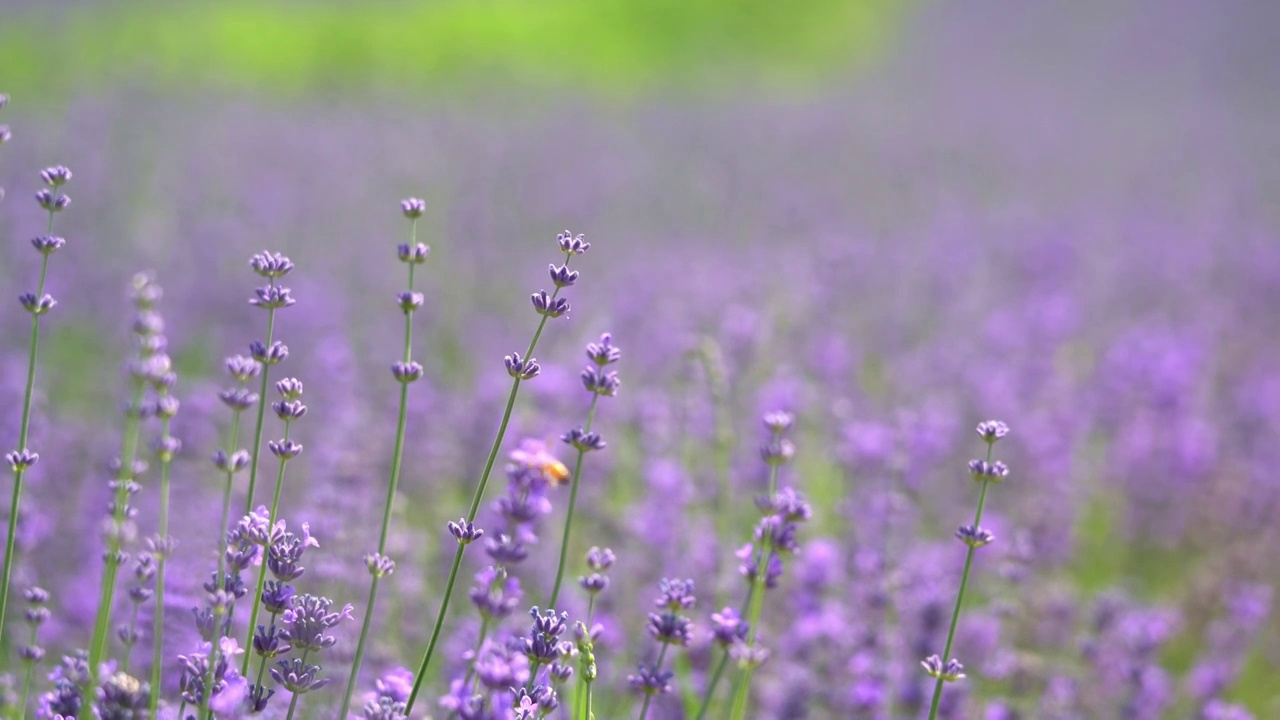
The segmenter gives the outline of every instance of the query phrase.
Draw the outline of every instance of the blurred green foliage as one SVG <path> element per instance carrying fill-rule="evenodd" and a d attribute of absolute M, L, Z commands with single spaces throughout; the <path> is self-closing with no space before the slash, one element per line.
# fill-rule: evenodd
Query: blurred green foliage
<path fill-rule="evenodd" d="M 7 68 L 6 91 L 17 93 L 81 89 L 82 83 L 141 77 L 178 85 L 222 83 L 284 93 L 376 87 L 412 89 L 486 81 L 538 86 L 564 84 L 620 95 L 659 85 L 713 87 L 720 81 L 744 81 L 789 87 L 868 59 L 885 41 L 905 3 L 894 0 L 806 0 L 797 4 L 764 0 L 438 0 L 347 2 L 332 0 L 223 0 L 211 3 L 179 2 L 96 3 L 51 10 L 8 11 L 0 30 L 0 67 Z"/>

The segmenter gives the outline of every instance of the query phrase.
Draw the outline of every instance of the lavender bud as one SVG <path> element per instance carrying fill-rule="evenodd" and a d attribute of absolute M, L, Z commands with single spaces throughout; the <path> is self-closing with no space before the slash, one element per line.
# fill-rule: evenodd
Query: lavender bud
<path fill-rule="evenodd" d="M 254 340 L 250 345 L 250 353 L 254 360 L 261 364 L 270 365 L 278 364 L 287 358 L 289 353 L 288 348 L 281 341 L 276 341 L 268 348 L 262 342 Z"/>
<path fill-rule="evenodd" d="M 307 406 L 299 400 L 282 400 L 272 403 L 272 408 L 275 413 L 281 420 L 288 421 L 296 420 L 301 418 L 307 413 Z"/>
<path fill-rule="evenodd" d="M 607 570 L 613 565 L 616 560 L 616 555 L 611 549 L 607 548 L 602 549 L 598 547 L 592 547 L 588 552 L 586 556 L 587 563 L 590 569 L 596 572 L 602 572 Z"/>
<path fill-rule="evenodd" d="M 287 400 L 294 400 L 300 397 L 303 392 L 303 384 L 300 380 L 291 377 L 282 379 L 276 382 L 275 387 L 278 393 Z"/>
<path fill-rule="evenodd" d="M 291 289 L 276 285 L 268 285 L 255 288 L 256 297 L 249 300 L 250 304 L 260 308 L 272 310 L 292 306 L 296 301 L 291 295 Z"/>
<path fill-rule="evenodd" d="M 557 243 L 562 251 L 567 255 L 579 255 L 588 251 L 590 247 L 590 243 L 584 241 L 582 233 L 575 236 L 569 230 L 565 230 L 557 235 Z"/>
<path fill-rule="evenodd" d="M 749 623 L 739 616 L 737 611 L 731 607 L 725 607 L 721 612 L 712 614 L 711 619 L 713 637 L 717 643 L 726 648 L 745 640 L 749 631 Z"/>
<path fill-rule="evenodd" d="M 561 440 L 582 452 L 586 452 L 596 450 L 601 450 L 606 447 L 606 443 L 598 433 L 585 431 L 583 427 L 578 427 L 567 432 L 561 436 Z"/>
<path fill-rule="evenodd" d="M 226 359 L 224 365 L 229 375 L 238 382 L 246 382 L 259 374 L 261 367 L 253 358 L 237 355 Z"/>
<path fill-rule="evenodd" d="M 365 560 L 369 573 L 373 576 L 379 578 L 393 574 L 395 567 L 395 562 L 388 557 L 379 553 L 373 553 L 366 555 Z"/>
<path fill-rule="evenodd" d="M 411 197 L 401 200 L 400 204 L 403 214 L 406 218 L 415 219 L 420 217 L 424 214 L 426 205 L 423 199 Z"/>
<path fill-rule="evenodd" d="M 579 577 L 579 585 L 583 590 L 592 595 L 596 595 L 604 591 L 608 587 L 609 581 L 608 577 L 599 573 L 592 573 L 591 575 Z"/>
<path fill-rule="evenodd" d="M 397 362 L 392 365 L 392 373 L 397 381 L 405 384 L 414 382 L 421 378 L 423 374 L 423 367 L 415 361 L 407 362 Z"/>
<path fill-rule="evenodd" d="M 175 397 L 171 395 L 162 395 L 155 400 L 154 405 L 154 416 L 164 419 L 171 419 L 176 415 L 180 407 L 180 401 Z M 162 379 L 162 383 L 169 383 L 171 388 L 172 379 L 175 378 L 174 373 L 166 373 Z"/>
<path fill-rule="evenodd" d="M 504 357 L 504 363 L 509 375 L 514 378 L 521 380 L 529 380 L 537 376 L 541 370 L 535 358 L 531 357 L 523 361 L 518 352 L 514 352 Z"/>
<path fill-rule="evenodd" d="M 397 249 L 397 254 L 400 261 L 411 264 L 420 264 L 424 263 L 429 254 L 430 250 L 428 246 L 422 243 L 418 243 L 414 245 L 404 244 L 400 244 Z"/>
<path fill-rule="evenodd" d="M 6 454 L 6 459 L 10 464 L 12 471 L 16 472 L 23 471 L 37 463 L 39 459 L 39 454 L 27 449 L 18 451 L 13 451 Z"/>
<path fill-rule="evenodd" d="M 989 444 L 993 444 L 998 440 L 1006 436 L 1009 432 L 1009 428 L 1004 422 L 996 420 L 987 420 L 979 423 L 976 428 L 976 432 Z"/>
<path fill-rule="evenodd" d="M 468 522 L 465 518 L 461 518 L 458 522 L 449 521 L 447 524 L 448 531 L 455 537 L 460 545 L 467 545 L 483 536 L 484 531 L 476 526 L 473 522 Z"/>
<path fill-rule="evenodd" d="M 286 439 L 278 441 L 268 441 L 268 446 L 273 455 L 283 460 L 289 460 L 298 456 L 303 451 L 303 445 L 292 440 Z"/>
<path fill-rule="evenodd" d="M 259 398 L 257 394 L 246 389 L 242 388 L 234 388 L 224 390 L 219 392 L 218 396 L 222 403 L 236 412 L 240 412 L 252 407 L 258 402 Z"/>
<path fill-rule="evenodd" d="M 31 242 L 34 248 L 43 255 L 49 255 L 61 248 L 65 245 L 65 240 L 61 237 L 50 235 L 44 235 L 32 239 Z"/>
<path fill-rule="evenodd" d="M 34 195 L 37 202 L 42 208 L 51 212 L 59 212 L 69 206 L 70 202 L 70 198 L 63 194 L 54 195 L 50 190 L 42 188 Z"/>
<path fill-rule="evenodd" d="M 729 648 L 729 656 L 735 660 L 741 669 L 758 667 L 766 662 L 769 656 L 769 651 L 758 644 L 749 645 L 744 642 L 734 643 Z"/>
<path fill-rule="evenodd" d="M 290 606 L 295 595 L 295 590 L 292 585 L 276 580 L 267 580 L 264 585 L 264 589 L 261 598 L 263 608 L 272 614 L 281 614 Z"/>
<path fill-rule="evenodd" d="M 694 594 L 694 581 L 690 579 L 686 580 L 681 580 L 669 578 L 662 578 L 659 584 L 660 595 L 655 601 L 656 607 L 665 608 L 673 611 L 692 608 L 696 600 Z"/>
<path fill-rule="evenodd" d="M 602 366 L 616 362 L 620 359 L 621 355 L 620 349 L 612 344 L 612 337 L 610 333 L 603 333 L 600 337 L 599 343 L 588 343 L 586 350 L 586 354 L 589 360 L 597 365 Z"/>
<path fill-rule="evenodd" d="M 24 611 L 24 619 L 27 624 L 37 626 L 46 622 L 51 615 L 50 610 L 46 607 L 38 606 L 29 608 Z"/>
<path fill-rule="evenodd" d="M 767 412 L 763 417 L 763 425 L 773 434 L 778 435 L 790 429 L 794 422 L 794 417 L 792 414 L 782 411 Z"/>
<path fill-rule="evenodd" d="M 424 295 L 419 292 L 406 291 L 397 294 L 397 301 L 400 308 L 407 314 L 412 312 L 420 308 L 424 301 Z"/>
<path fill-rule="evenodd" d="M 627 676 L 628 683 L 632 690 L 648 695 L 666 694 L 672 690 L 671 682 L 674 677 L 674 672 L 667 670 L 661 670 L 659 666 L 640 662 L 636 673 Z"/>
<path fill-rule="evenodd" d="M 0 145 L 4 144 L 10 140 L 12 136 L 10 129 L 7 125 L 0 125 Z"/>
<path fill-rule="evenodd" d="M 44 315 L 57 305 L 57 301 L 49 294 L 45 294 L 41 297 L 37 298 L 33 293 L 24 293 L 19 296 L 19 300 L 23 307 L 34 316 Z"/>
<path fill-rule="evenodd" d="M 63 165 L 49 167 L 41 171 L 40 175 L 43 181 L 52 188 L 57 188 L 67 183 L 72 177 L 72 172 Z"/>
<path fill-rule="evenodd" d="M 568 312 L 570 308 L 568 302 L 565 298 L 553 298 L 544 291 L 540 291 L 530 296 L 534 308 L 537 313 L 552 318 L 556 318 L 562 316 Z"/>
<path fill-rule="evenodd" d="M 978 548 L 989 544 L 994 541 L 995 537 L 991 532 L 979 526 L 970 525 L 961 526 L 956 532 L 955 536 L 964 543 L 972 548 Z"/>
<path fill-rule="evenodd" d="M 33 663 L 39 662 L 45 656 L 45 650 L 39 646 L 35 645 L 25 645 L 19 648 L 19 656 L 24 662 Z"/>
<path fill-rule="evenodd" d="M 1008 467 L 1001 461 L 997 461 L 989 463 L 983 460 L 974 459 L 969 461 L 968 466 L 971 475 L 975 481 L 983 482 L 987 481 L 994 482 L 999 482 L 1008 476 L 1009 471 Z"/>
<path fill-rule="evenodd" d="M 938 655 L 932 655 L 920 663 L 930 677 L 943 679 L 948 682 L 958 681 L 966 677 L 963 671 L 963 665 L 957 660 L 953 658 L 944 664 Z"/>
<path fill-rule="evenodd" d="M 292 271 L 294 265 L 289 258 L 278 252 L 265 251 L 252 256 L 249 263 L 254 272 L 265 278 L 280 278 Z"/>
<path fill-rule="evenodd" d="M 620 378 L 616 372 L 606 372 L 600 368 L 588 366 L 580 375 L 583 386 L 588 391 L 598 395 L 611 397 L 615 396 L 620 386 Z"/>
<path fill-rule="evenodd" d="M 231 473 L 235 473 L 244 469 L 250 463 L 250 454 L 244 449 L 234 451 L 229 457 L 223 450 L 218 450 L 213 453 L 213 464 L 220 470 Z"/>
<path fill-rule="evenodd" d="M 761 447 L 761 457 L 768 465 L 779 465 L 788 461 L 794 456 L 795 450 L 794 444 L 790 441 L 784 438 L 775 437 L 772 438 Z"/>
<path fill-rule="evenodd" d="M 550 279 L 556 287 L 561 288 L 572 286 L 576 281 L 579 276 L 579 271 L 569 270 L 565 264 L 558 267 L 553 264 L 549 264 L 549 271 Z"/>
<path fill-rule="evenodd" d="M 23 593 L 26 602 L 33 605 L 41 605 L 45 604 L 49 601 L 50 597 L 49 593 L 45 590 L 37 586 L 32 586 L 25 589 Z"/>

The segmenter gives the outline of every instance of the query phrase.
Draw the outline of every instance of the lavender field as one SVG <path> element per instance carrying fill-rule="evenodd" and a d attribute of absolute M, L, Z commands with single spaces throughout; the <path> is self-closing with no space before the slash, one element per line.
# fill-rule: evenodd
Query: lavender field
<path fill-rule="evenodd" d="M 144 13 L 130 5 L 14 2 L 0 42 L 0 285 L 11 299 L 0 317 L 0 439 L 11 473 L 0 624 L 0 719 L 704 719 L 1280 719 L 1280 353 L 1280 6 L 1260 0 L 848 3 L 824 0 L 803 11 L 659 2 L 659 20 L 628 5 L 555 0 L 553 17 L 507 2 L 327 4 L 323 21 L 287 1 Z M 421 57 L 371 55 L 356 39 L 418 53 Z"/>

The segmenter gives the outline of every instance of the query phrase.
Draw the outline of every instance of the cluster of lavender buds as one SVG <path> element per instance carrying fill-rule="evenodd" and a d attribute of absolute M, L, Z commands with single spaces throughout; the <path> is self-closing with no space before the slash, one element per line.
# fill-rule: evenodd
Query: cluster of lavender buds
<path fill-rule="evenodd" d="M 1010 472 L 1004 462 L 992 460 L 992 452 L 997 441 L 1009 434 L 1009 427 L 1001 421 L 989 420 L 977 424 L 976 431 L 987 446 L 986 459 L 973 459 L 968 464 L 971 478 L 981 486 L 976 512 L 972 524 L 960 526 L 954 535 L 967 547 L 963 571 L 942 655 L 931 655 L 921 662 L 927 675 L 936 679 L 929 714 L 930 720 L 938 716 L 944 684 L 964 679 L 963 665 L 950 655 L 976 550 L 993 542 L 995 535 L 980 525 L 989 485 L 1003 480 Z"/>

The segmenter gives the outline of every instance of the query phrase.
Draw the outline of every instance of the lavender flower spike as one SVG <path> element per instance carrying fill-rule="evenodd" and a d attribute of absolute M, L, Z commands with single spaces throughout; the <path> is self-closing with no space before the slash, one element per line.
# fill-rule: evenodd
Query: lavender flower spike
<path fill-rule="evenodd" d="M 56 301 L 45 292 L 48 263 L 53 251 L 65 244 L 62 239 L 52 236 L 54 215 L 70 202 L 66 195 L 53 197 L 47 189 L 42 189 L 36 199 L 48 212 L 46 234 L 32 243 L 42 257 L 36 291 L 22 295 L 21 303 L 30 312 L 32 317 L 28 348 L 27 372 L 16 449 L 6 455 L 13 473 L 13 486 L 8 521 L 3 569 L 0 573 L 0 635 L 3 635 L 15 548 L 16 529 L 20 508 L 21 494 L 25 473 L 38 459 L 38 454 L 29 448 L 29 437 L 32 401 L 37 363 L 41 317 L 55 305 Z M 62 165 L 41 172 L 42 180 L 56 188 L 70 180 L 72 173 Z M 0 126 L 0 144 L 9 139 L 8 127 Z"/>
<path fill-rule="evenodd" d="M 425 211 L 425 201 L 409 197 L 401 202 L 402 213 L 410 220 L 410 241 L 397 247 L 397 257 L 408 266 L 406 290 L 399 294 L 399 303 L 404 316 L 403 348 L 401 356 L 392 367 L 393 376 L 400 384 L 396 430 L 378 545 L 375 553 L 366 556 L 366 563 L 371 575 L 370 588 L 364 611 L 361 630 L 338 717 L 347 718 L 353 694 L 358 681 L 366 644 L 375 611 L 379 581 L 393 572 L 394 564 L 386 555 L 390 524 L 401 470 L 407 422 L 409 385 L 423 376 L 423 366 L 412 360 L 412 327 L 413 311 L 424 302 L 423 295 L 414 289 L 416 268 L 427 258 L 428 247 L 416 241 L 417 221 Z M 482 533 L 469 524 L 475 517 L 470 517 L 462 535 L 470 535 L 472 541 Z M 459 553 L 464 545 L 459 544 Z M 463 537 L 457 536 L 461 544 Z"/>
<path fill-rule="evenodd" d="M 1008 434 L 1009 429 L 1002 421 L 990 420 L 978 424 L 976 430 L 987 445 L 986 459 L 970 461 L 969 468 L 973 479 L 981 483 L 981 489 L 973 524 L 962 526 L 955 535 L 968 546 L 958 591 L 943 652 L 929 657 L 923 663 L 927 673 L 936 679 L 930 707 L 929 720 L 937 720 L 944 684 L 960 680 L 964 677 L 961 664 L 952 658 L 944 664 L 941 658 L 950 656 L 976 549 L 994 541 L 994 536 L 980 525 L 988 489 L 993 482 L 998 482 L 1008 475 L 1008 469 L 1000 461 L 992 462 L 991 455 L 996 441 Z"/>

